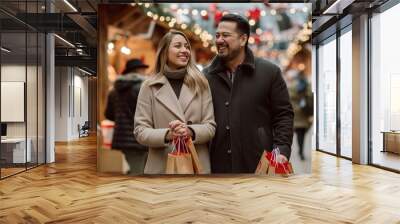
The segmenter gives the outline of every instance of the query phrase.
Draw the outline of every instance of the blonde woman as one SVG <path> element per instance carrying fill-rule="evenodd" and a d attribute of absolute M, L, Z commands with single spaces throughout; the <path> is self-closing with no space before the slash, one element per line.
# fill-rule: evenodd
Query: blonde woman
<path fill-rule="evenodd" d="M 207 80 L 194 64 L 190 43 L 183 32 L 172 30 L 163 37 L 158 46 L 156 62 L 156 75 L 144 82 L 139 93 L 135 116 L 134 134 L 139 143 L 149 147 L 149 152 L 144 172 L 146 174 L 164 174 L 165 170 L 168 151 L 167 146 L 174 136 L 191 136 L 196 148 L 205 173 L 210 173 L 210 164 L 208 148 L 208 142 L 214 137 L 216 125 L 214 119 L 214 113 L 210 89 Z"/>

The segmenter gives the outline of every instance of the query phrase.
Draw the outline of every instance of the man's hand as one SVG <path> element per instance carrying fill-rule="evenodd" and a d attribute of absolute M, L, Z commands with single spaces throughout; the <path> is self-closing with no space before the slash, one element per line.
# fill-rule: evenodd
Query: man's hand
<path fill-rule="evenodd" d="M 276 162 L 280 163 L 284 163 L 288 161 L 287 157 L 284 155 L 281 154 L 277 156 L 276 161 Z"/>

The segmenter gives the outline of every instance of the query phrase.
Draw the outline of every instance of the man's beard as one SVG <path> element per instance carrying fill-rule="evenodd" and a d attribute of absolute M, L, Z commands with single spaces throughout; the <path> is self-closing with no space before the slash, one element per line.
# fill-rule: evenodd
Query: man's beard
<path fill-rule="evenodd" d="M 232 49 L 232 51 L 226 55 L 219 55 L 224 62 L 227 62 L 234 59 L 235 58 L 240 54 L 240 48 L 236 48 L 238 49 Z"/>

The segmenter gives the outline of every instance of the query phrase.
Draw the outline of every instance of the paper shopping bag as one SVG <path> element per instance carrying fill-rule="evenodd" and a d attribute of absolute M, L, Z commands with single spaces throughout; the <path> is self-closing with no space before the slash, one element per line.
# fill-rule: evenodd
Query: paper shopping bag
<path fill-rule="evenodd" d="M 286 162 L 284 163 L 277 163 L 276 167 L 275 168 L 275 174 L 278 174 L 284 176 L 290 176 L 288 175 L 293 174 L 293 170 L 292 166 L 290 162 Z"/>
<path fill-rule="evenodd" d="M 193 166 L 194 170 L 196 174 L 200 174 L 203 173 L 203 168 L 201 164 L 196 150 L 192 140 L 191 138 L 188 138 L 186 142 L 186 146 L 187 146 L 191 155 Z"/>
<path fill-rule="evenodd" d="M 266 156 L 270 163 L 269 169 L 268 171 L 268 175 L 278 175 L 287 177 L 288 176 L 291 174 L 293 174 L 293 169 L 290 162 L 289 161 L 283 162 L 279 162 L 278 163 L 277 158 L 280 154 L 279 149 L 277 148 L 273 150 L 271 151 L 273 152 L 267 152 Z"/>
<path fill-rule="evenodd" d="M 275 170 L 276 172 L 276 170 L 274 166 L 270 165 L 268 168 L 267 175 L 271 176 L 275 176 L 276 174 Z"/>
<path fill-rule="evenodd" d="M 173 153 L 168 153 L 166 166 L 166 170 L 165 173 L 168 174 L 175 174 L 177 173 L 176 166 L 176 155 L 172 154 Z"/>
<path fill-rule="evenodd" d="M 269 165 L 269 162 L 266 156 L 266 151 L 264 151 L 261 157 L 255 172 L 255 174 L 261 175 L 264 174 L 264 175 L 267 174 L 268 169 Z"/>
<path fill-rule="evenodd" d="M 194 172 L 192 160 L 190 153 L 185 153 L 183 154 L 177 155 L 175 158 L 175 163 L 177 174 L 194 174 Z"/>
<path fill-rule="evenodd" d="M 172 152 L 168 153 L 166 167 L 166 174 L 194 174 L 193 164 L 192 161 L 192 157 L 187 146 L 186 145 L 184 137 L 177 137 L 173 139 L 171 143 L 171 147 L 173 148 Z"/>
<path fill-rule="evenodd" d="M 284 176 L 286 177 L 293 173 L 293 169 L 291 163 L 287 161 L 287 162 L 282 163 L 277 161 L 276 159 L 279 154 L 279 149 L 274 149 L 272 152 L 264 151 L 256 170 L 256 174 L 263 175 L 275 176 L 276 175 Z"/>

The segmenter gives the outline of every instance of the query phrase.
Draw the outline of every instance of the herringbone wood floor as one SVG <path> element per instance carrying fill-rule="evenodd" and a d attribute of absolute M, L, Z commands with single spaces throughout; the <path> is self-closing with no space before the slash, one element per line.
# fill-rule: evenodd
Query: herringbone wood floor
<path fill-rule="evenodd" d="M 280 178 L 245 176 L 215 177 L 130 177 L 96 173 L 96 151 L 94 138 L 86 138 L 82 141 L 57 145 L 57 163 L 40 167 L 7 179 L 0 181 L 0 223 L 222 223 L 386 223 L 400 223 L 400 175 L 367 166 L 352 165 L 350 161 L 340 159 L 321 153 L 313 152 L 313 173 L 309 175 L 299 175 L 288 178 Z"/>

